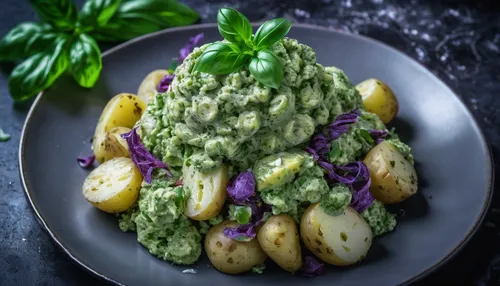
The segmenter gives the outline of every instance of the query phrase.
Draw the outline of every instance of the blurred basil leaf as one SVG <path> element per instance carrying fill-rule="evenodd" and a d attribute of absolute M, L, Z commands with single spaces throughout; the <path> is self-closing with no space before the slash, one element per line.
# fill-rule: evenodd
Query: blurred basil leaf
<path fill-rule="evenodd" d="M 23 62 L 14 68 L 9 78 L 9 88 L 11 95 L 16 102 L 23 101 L 35 95 L 44 89 L 52 85 L 57 78 L 67 69 L 69 62 L 67 52 L 67 46 L 69 42 L 68 38 L 63 36 L 58 36 L 56 40 L 42 51 L 28 58 Z"/>
<path fill-rule="evenodd" d="M 30 0 L 31 5 L 35 9 L 39 16 L 41 20 L 48 23 L 55 28 L 59 30 L 65 31 L 69 31 L 73 29 L 76 25 L 78 16 L 78 11 L 76 6 L 72 0 Z"/>
<path fill-rule="evenodd" d="M 200 18 L 197 12 L 186 6 L 174 0 L 124 0 L 120 5 L 114 16 L 110 19 L 106 25 L 91 32 L 91 36 L 100 41 L 110 42 L 123 41 L 128 40 L 146 34 L 170 27 L 182 26 L 191 24 L 195 22 Z"/>
<path fill-rule="evenodd" d="M 73 38 L 71 45 L 69 54 L 70 56 L 70 69 L 74 79 L 78 82 L 80 86 L 88 88 L 93 87 L 98 79 L 102 68 L 101 52 L 97 44 L 93 38 L 86 34 L 81 34 L 77 37 Z"/>
<path fill-rule="evenodd" d="M 280 87 L 280 84 L 283 77 L 283 67 L 281 63 L 277 57 L 268 49 L 265 49 L 258 52 L 257 56 L 252 58 L 249 67 L 250 72 L 255 79 L 266 86 L 277 89 Z"/>
<path fill-rule="evenodd" d="M 99 26 L 103 26 L 107 24 L 117 10 L 122 0 L 87 0 L 83 6 L 80 12 L 79 17 L 80 24 L 83 31 L 89 31 Z"/>
<path fill-rule="evenodd" d="M 268 48 L 275 43 L 283 38 L 290 30 L 292 25 L 290 21 L 282 18 L 278 18 L 268 21 L 267 21 L 260 26 L 255 35 L 253 42 L 257 50 Z"/>
<path fill-rule="evenodd" d="M 238 70 L 246 63 L 247 63 L 251 56 L 240 51 L 233 47 L 234 45 L 221 42 L 216 42 L 207 47 L 201 55 L 194 66 L 194 70 L 201 72 L 209 73 L 214 75 L 227 74 Z"/>
<path fill-rule="evenodd" d="M 30 22 L 26 22 L 18 25 L 11 30 L 0 41 L 0 61 L 13 61 L 30 56 L 44 49 L 49 44 L 53 42 L 57 36 L 51 29 L 49 26 Z"/>
<path fill-rule="evenodd" d="M 221 35 L 228 41 L 232 43 L 246 45 L 251 42 L 252 32 L 252 28 L 250 23 L 246 17 L 242 14 L 236 10 L 231 8 L 221 8 L 218 12 L 217 17 L 218 29 Z"/>

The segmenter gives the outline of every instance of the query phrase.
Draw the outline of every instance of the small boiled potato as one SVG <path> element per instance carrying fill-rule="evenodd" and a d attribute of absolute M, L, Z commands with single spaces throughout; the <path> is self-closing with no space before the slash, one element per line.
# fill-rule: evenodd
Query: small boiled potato
<path fill-rule="evenodd" d="M 106 137 L 106 133 L 112 129 L 120 126 L 122 127 L 133 128 L 136 122 L 141 118 L 142 114 L 146 107 L 145 102 L 135 95 L 126 93 L 121 93 L 111 99 L 106 106 L 101 115 L 96 128 L 93 139 L 93 150 L 97 160 L 102 164 L 105 160 L 105 155 L 106 153 L 104 143 Z"/>
<path fill-rule="evenodd" d="M 103 211 L 110 213 L 117 213 L 125 211 L 129 208 L 136 202 L 142 182 L 143 178 L 140 172 L 136 167 L 130 158 L 121 157 L 112 159 L 99 166 L 88 175 L 83 184 L 83 196 L 93 205 Z"/>
<path fill-rule="evenodd" d="M 157 88 L 161 80 L 164 77 L 169 74 L 168 70 L 158 69 L 160 70 L 155 70 L 149 73 L 144 79 L 141 83 L 137 92 L 138 97 L 142 99 L 146 104 L 152 100 L 157 93 Z"/>
<path fill-rule="evenodd" d="M 368 79 L 362 82 L 356 86 L 362 97 L 363 103 L 367 111 L 377 114 L 383 123 L 386 124 L 396 117 L 399 109 L 399 105 L 397 99 L 392 91 L 386 84 L 379 80 L 371 78 L 373 79 Z"/>
<path fill-rule="evenodd" d="M 295 272 L 302 267 L 301 247 L 297 227 L 293 219 L 288 215 L 282 214 L 270 217 L 266 222 L 259 230 L 257 236 L 260 245 L 265 253 L 284 270 L 291 272 Z"/>
<path fill-rule="evenodd" d="M 413 167 L 398 150 L 398 149 L 388 142 L 384 141 L 370 150 L 364 159 L 364 163 L 367 167 L 370 173 L 371 182 L 370 191 L 373 196 L 385 204 L 391 204 L 400 202 L 406 199 L 416 193 L 418 183 L 416 171 Z"/>
<path fill-rule="evenodd" d="M 222 164 L 221 166 L 207 173 L 202 173 L 195 170 L 193 166 L 189 166 L 184 165 L 183 170 L 183 185 L 189 194 L 185 210 L 185 215 L 194 220 L 208 220 L 218 215 L 223 206 L 227 196 L 226 188 L 228 183 L 228 169 L 226 165 Z"/>
<path fill-rule="evenodd" d="M 126 127 L 115 127 L 106 133 L 104 144 L 104 150 L 105 152 L 104 157 L 105 161 L 115 158 L 122 157 L 130 157 L 127 143 L 125 139 L 121 137 L 122 134 L 127 133 L 131 131 L 131 129 Z"/>
<path fill-rule="evenodd" d="M 372 232 L 370 227 L 362 217 L 355 210 L 348 206 L 345 210 L 343 214 L 336 216 L 331 216 L 325 213 L 318 203 L 315 203 L 310 206 L 303 215 L 300 226 L 300 231 L 303 242 L 308 249 L 319 258 L 327 263 L 339 266 L 345 266 L 354 264 L 364 259 L 371 245 L 372 239 Z"/>
<path fill-rule="evenodd" d="M 236 274 L 249 271 L 255 266 L 264 263 L 267 257 L 256 238 L 247 242 L 241 241 L 237 241 L 227 237 L 223 234 L 223 230 L 227 227 L 237 227 L 238 223 L 234 221 L 225 221 L 212 227 L 206 235 L 204 244 L 207 255 L 213 266 L 220 271 L 229 274 Z"/>

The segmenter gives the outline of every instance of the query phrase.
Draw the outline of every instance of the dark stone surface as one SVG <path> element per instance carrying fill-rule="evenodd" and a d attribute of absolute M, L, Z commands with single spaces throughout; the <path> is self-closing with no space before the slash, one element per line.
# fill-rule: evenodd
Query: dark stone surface
<path fill-rule="evenodd" d="M 185 0 L 189 5 L 199 11 L 203 22 L 214 22 L 217 9 L 224 6 L 232 6 L 246 14 L 252 22 L 282 15 L 294 21 L 328 26 L 341 30 L 365 35 L 382 41 L 408 54 L 426 66 L 455 90 L 476 118 L 491 146 L 494 159 L 500 154 L 500 96 L 500 17 L 500 10 L 494 6 L 494 1 L 423 1 L 373 0 L 369 1 L 347 0 L 340 1 L 328 0 L 288 1 L 280 0 L 230 1 L 208 0 Z M 13 66 L 9 64 L 0 64 L 0 128 L 12 135 L 12 140 L 0 144 L 0 285 L 100 285 L 101 283 L 74 264 L 62 251 L 55 246 L 37 222 L 25 200 L 19 179 L 17 157 L 20 133 L 29 105 L 14 106 L 8 94 L 7 77 Z M 500 285 L 500 198 L 496 194 L 490 211 L 482 227 L 463 251 L 447 265 L 420 283 L 424 285 L 444 284 L 467 285 Z M 0 35 L 4 35 L 18 22 L 36 20 L 36 15 L 29 6 L 28 1 L 3 0 L 0 12 Z M 496 162 L 496 170 L 500 169 Z"/>

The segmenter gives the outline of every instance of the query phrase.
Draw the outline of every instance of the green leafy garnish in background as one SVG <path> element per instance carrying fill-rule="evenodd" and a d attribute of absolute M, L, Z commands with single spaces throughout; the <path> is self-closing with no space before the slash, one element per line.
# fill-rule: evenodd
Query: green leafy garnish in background
<path fill-rule="evenodd" d="M 0 40 L 0 61 L 12 61 L 26 59 L 15 67 L 9 78 L 9 88 L 12 98 L 17 102 L 26 100 L 52 85 L 58 77 L 68 70 L 80 86 L 90 88 L 94 86 L 99 77 L 102 67 L 101 52 L 96 41 L 111 42 L 125 41 L 141 35 L 153 32 L 170 27 L 188 25 L 197 21 L 199 16 L 194 10 L 174 0 L 87 0 L 79 12 L 72 0 L 30 0 L 31 4 L 38 14 L 43 23 L 24 22 L 18 25 Z"/>
<path fill-rule="evenodd" d="M 291 22 L 282 18 L 274 19 L 266 22 L 261 25 L 254 36 L 252 34 L 252 28 L 250 23 L 246 17 L 235 9 L 227 8 L 223 8 L 219 10 L 217 17 L 219 32 L 227 42 L 216 42 L 207 47 L 195 64 L 195 70 L 216 75 L 227 74 L 238 70 L 249 63 L 249 71 L 256 80 L 266 86 L 277 89 L 279 88 L 283 77 L 283 67 L 280 61 L 269 48 L 275 43 L 281 40 L 289 31 L 291 27 Z"/>

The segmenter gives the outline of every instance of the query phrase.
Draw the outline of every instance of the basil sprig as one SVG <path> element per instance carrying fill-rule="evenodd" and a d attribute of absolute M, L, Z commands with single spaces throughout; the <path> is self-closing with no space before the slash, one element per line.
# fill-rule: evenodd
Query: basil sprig
<path fill-rule="evenodd" d="M 288 20 L 281 18 L 274 19 L 266 22 L 261 25 L 253 37 L 252 32 L 251 24 L 245 16 L 236 10 L 231 8 L 223 8 L 219 10 L 217 17 L 219 32 L 227 42 L 216 42 L 208 46 L 197 61 L 194 68 L 196 71 L 208 73 L 216 75 L 227 74 L 237 71 L 247 64 L 249 71 L 256 80 L 266 86 L 277 89 L 279 88 L 283 77 L 283 66 L 279 59 L 269 48 L 275 43 L 281 40 L 290 30 L 292 24 Z"/>
<path fill-rule="evenodd" d="M 17 102 L 26 100 L 52 85 L 64 72 L 69 71 L 80 86 L 90 88 L 94 86 L 99 77 L 102 67 L 101 52 L 96 40 L 110 42 L 128 40 L 144 34 L 160 30 L 169 27 L 186 25 L 191 24 L 198 20 L 199 16 L 195 11 L 173 0 L 87 0 L 79 12 L 72 0 L 29 0 L 43 23 L 24 22 L 15 27 L 0 40 L 0 61 L 14 61 L 25 59 L 11 73 L 9 79 L 9 88 L 12 98 Z"/>

